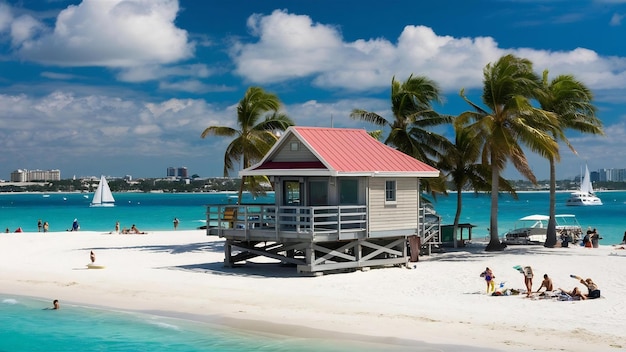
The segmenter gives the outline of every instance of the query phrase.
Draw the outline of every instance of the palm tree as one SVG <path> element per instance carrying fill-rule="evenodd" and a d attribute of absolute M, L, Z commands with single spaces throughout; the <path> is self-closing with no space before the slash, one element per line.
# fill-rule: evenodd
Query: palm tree
<path fill-rule="evenodd" d="M 511 162 L 521 175 L 536 184 L 536 180 L 522 148 L 524 146 L 544 157 L 558 154 L 558 145 L 546 131 L 558 124 L 554 115 L 533 106 L 530 101 L 540 94 L 541 80 L 532 70 L 532 64 L 529 60 L 506 54 L 494 63 L 489 63 L 483 71 L 484 79 L 482 102 L 488 108 L 484 109 L 470 101 L 462 89 L 460 95 L 475 111 L 464 112 L 458 117 L 456 123 L 475 129 L 478 137 L 485 141 L 482 152 L 483 163 L 491 166 L 490 241 L 486 248 L 487 251 L 502 250 L 504 247 L 499 239 L 497 216 L 498 212 L 498 193 L 500 176 L 507 162 Z"/>
<path fill-rule="evenodd" d="M 226 126 L 210 126 L 201 133 L 202 138 L 212 135 L 216 136 L 235 137 L 227 147 L 224 157 L 224 176 L 228 176 L 230 171 L 235 169 L 235 165 L 243 159 L 242 168 L 247 168 L 260 161 L 278 139 L 276 132 L 283 131 L 294 124 L 290 117 L 278 112 L 281 105 L 277 95 L 265 92 L 261 87 L 249 87 L 237 107 L 237 125 L 238 129 Z M 259 180 L 252 177 L 244 177 L 241 182 L 238 197 L 238 204 L 240 204 L 244 188 L 254 193 L 259 191 Z"/>
<path fill-rule="evenodd" d="M 491 169 L 486 165 L 479 163 L 483 144 L 483 140 L 479 139 L 475 130 L 454 124 L 455 136 L 455 143 L 447 145 L 442 159 L 438 161 L 437 168 L 443 172 L 446 179 L 450 180 L 453 185 L 453 189 L 457 192 L 457 205 L 453 227 L 453 232 L 455 239 L 462 210 L 462 191 L 468 186 L 472 188 L 475 192 L 482 191 L 489 191 L 491 188 Z M 518 198 L 512 185 L 503 178 L 499 178 L 500 189 L 511 193 L 516 200 Z"/>
<path fill-rule="evenodd" d="M 583 133 L 598 134 L 603 135 L 602 122 L 595 115 L 596 107 L 592 104 L 593 94 L 582 82 L 578 81 L 571 75 L 561 75 L 549 82 L 548 77 L 548 72 L 546 69 L 543 73 L 542 88 L 544 94 L 538 97 L 541 108 L 556 115 L 559 121 L 559 128 L 551 131 L 554 139 L 564 141 L 574 153 L 577 153 L 564 134 L 564 130 L 569 128 Z M 555 218 L 556 196 L 556 183 L 555 158 L 549 158 L 550 168 L 550 183 L 549 218 L 546 241 L 543 246 L 551 248 L 556 244 L 556 222 Z"/>
<path fill-rule="evenodd" d="M 436 164 L 434 160 L 440 158 L 440 151 L 446 141 L 444 137 L 429 130 L 432 127 L 452 122 L 452 117 L 440 115 L 433 110 L 432 102 L 441 102 L 441 92 L 437 84 L 426 77 L 410 75 L 406 81 L 401 83 L 392 78 L 391 89 L 391 107 L 393 118 L 389 120 L 379 114 L 359 109 L 354 109 L 351 114 L 351 118 L 369 122 L 384 128 L 388 127 L 390 131 L 384 143 L 393 147 L 406 154 L 411 156 L 432 166 Z M 425 180 L 424 184 L 434 184 Z"/>

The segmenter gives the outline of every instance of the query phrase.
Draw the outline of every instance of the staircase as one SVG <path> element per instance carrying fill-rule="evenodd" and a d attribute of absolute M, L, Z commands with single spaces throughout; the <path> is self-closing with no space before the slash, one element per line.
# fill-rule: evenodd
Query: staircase
<path fill-rule="evenodd" d="M 421 238 L 422 254 L 430 255 L 433 251 L 433 247 L 439 248 L 442 243 L 441 238 L 441 218 L 431 206 L 425 206 L 420 208 L 419 209 L 419 226 L 417 230 L 417 235 Z"/>

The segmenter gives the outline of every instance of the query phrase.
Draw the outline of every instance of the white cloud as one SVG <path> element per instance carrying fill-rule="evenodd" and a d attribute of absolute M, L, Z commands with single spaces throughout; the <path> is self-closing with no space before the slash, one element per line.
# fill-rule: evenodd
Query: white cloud
<path fill-rule="evenodd" d="M 621 26 L 622 19 L 624 18 L 624 15 L 616 13 L 611 17 L 610 23 L 611 26 Z"/>
<path fill-rule="evenodd" d="M 38 21 L 31 16 L 27 15 L 23 15 L 19 17 L 14 19 L 11 24 L 11 28 L 12 46 L 18 46 L 25 41 L 29 39 L 44 29 L 44 26 Z"/>
<path fill-rule="evenodd" d="M 54 29 L 42 35 L 29 38 L 13 37 L 22 43 L 18 52 L 22 59 L 60 66 L 83 66 L 130 67 L 143 65 L 172 63 L 193 56 L 194 44 L 189 42 L 187 32 L 175 26 L 174 21 L 179 9 L 178 0 L 84 0 L 78 5 L 71 5 L 59 13 Z"/>
<path fill-rule="evenodd" d="M 313 22 L 308 16 L 291 14 L 278 10 L 267 16 L 254 15 L 249 18 L 248 25 L 252 34 L 258 37 L 258 41 L 251 43 L 236 42 L 230 54 L 236 65 L 236 73 L 257 85 L 310 77 L 318 87 L 362 91 L 388 88 L 391 76 L 396 76 L 403 79 L 411 74 L 425 75 L 437 82 L 447 91 L 457 91 L 461 88 L 480 88 L 482 84 L 482 70 L 487 63 L 492 62 L 509 52 L 532 60 L 538 73 L 548 68 L 552 74 L 571 73 L 594 89 L 617 88 L 626 88 L 626 57 L 604 57 L 592 50 L 581 48 L 559 52 L 522 48 L 501 48 L 492 37 L 460 38 L 436 34 L 431 28 L 423 26 L 406 26 L 394 44 L 385 38 L 362 39 L 346 43 L 337 27 Z"/>
<path fill-rule="evenodd" d="M 126 82 L 141 82 L 171 77 L 182 76 L 204 78 L 208 77 L 213 74 L 213 70 L 202 64 L 194 64 L 190 65 L 171 66 L 147 65 L 134 67 L 130 67 L 121 69 L 117 76 L 118 80 Z"/>
<path fill-rule="evenodd" d="M 13 20 L 13 15 L 10 7 L 4 3 L 0 3 L 0 34 L 8 29 L 9 29 Z"/>
<path fill-rule="evenodd" d="M 255 44 L 236 44 L 231 54 L 237 63 L 237 73 L 255 82 L 275 82 L 287 79 L 302 77 L 328 70 L 336 66 L 336 61 L 342 59 L 333 55 L 340 53 L 342 44 L 339 32 L 334 27 L 318 24 L 314 24 L 308 16 L 300 15 L 292 15 L 283 11 L 275 10 L 270 16 L 252 15 L 248 20 L 248 26 L 254 35 L 259 36 L 259 42 Z"/>
<path fill-rule="evenodd" d="M 78 76 L 71 74 L 53 72 L 47 71 L 41 72 L 41 76 L 44 77 L 51 79 L 60 80 L 73 80 L 78 78 Z"/>

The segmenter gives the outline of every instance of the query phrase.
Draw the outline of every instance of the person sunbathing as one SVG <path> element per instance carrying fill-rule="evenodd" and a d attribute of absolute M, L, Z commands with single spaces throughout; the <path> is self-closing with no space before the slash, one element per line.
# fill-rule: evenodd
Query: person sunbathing
<path fill-rule="evenodd" d="M 581 279 L 580 282 L 586 286 L 588 290 L 588 294 L 585 297 L 591 299 L 600 298 L 600 291 L 597 286 L 590 277 L 585 280 Z"/>
<path fill-rule="evenodd" d="M 575 287 L 571 292 L 565 290 L 561 288 L 558 289 L 563 293 L 567 294 L 575 300 L 585 300 L 588 298 L 577 288 L 579 287 Z"/>
<path fill-rule="evenodd" d="M 138 229 L 135 225 L 134 223 L 131 227 L 130 232 L 130 233 L 135 234 L 146 234 L 146 232 L 142 232 L 138 230 Z"/>

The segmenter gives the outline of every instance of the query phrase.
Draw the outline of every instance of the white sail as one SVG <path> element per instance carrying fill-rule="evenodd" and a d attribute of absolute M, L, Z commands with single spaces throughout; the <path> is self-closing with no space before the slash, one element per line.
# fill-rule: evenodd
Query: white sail
<path fill-rule="evenodd" d="M 580 191 L 584 193 L 593 194 L 594 192 L 592 186 L 592 184 L 590 178 L 590 174 L 587 165 L 585 167 L 585 171 L 580 187 Z"/>
<path fill-rule="evenodd" d="M 104 176 L 101 176 L 100 182 L 95 192 L 91 205 L 95 207 L 100 206 L 114 206 L 115 199 L 114 198 L 107 182 Z"/>
<path fill-rule="evenodd" d="M 585 165 L 585 171 L 582 177 L 579 191 L 572 192 L 571 196 L 566 200 L 566 205 L 571 206 L 579 206 L 598 205 L 602 205 L 602 201 L 599 197 L 595 195 L 592 185 L 589 171 L 587 165 Z"/>

